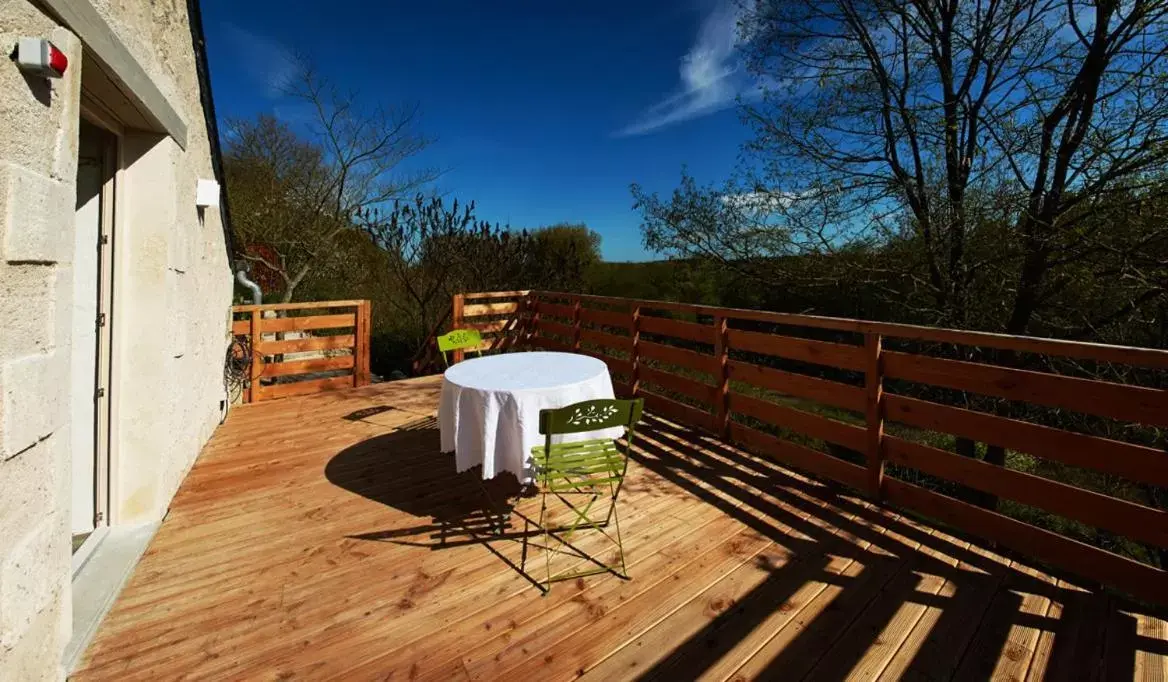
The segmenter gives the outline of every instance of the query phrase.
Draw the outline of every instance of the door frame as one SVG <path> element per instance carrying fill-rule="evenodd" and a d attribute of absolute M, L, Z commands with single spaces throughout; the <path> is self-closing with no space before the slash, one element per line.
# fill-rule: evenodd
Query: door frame
<path fill-rule="evenodd" d="M 105 322 L 97 329 L 95 374 L 94 378 L 95 404 L 93 432 L 94 446 L 94 530 L 73 555 L 72 567 L 74 577 L 107 534 L 112 521 L 111 490 L 114 476 L 112 450 L 115 431 L 112 427 L 112 383 L 114 358 L 113 305 L 119 211 L 122 198 L 123 139 L 124 127 L 104 106 L 82 93 L 80 100 L 80 119 L 108 133 L 102 156 L 103 174 L 99 236 L 97 314 Z"/>

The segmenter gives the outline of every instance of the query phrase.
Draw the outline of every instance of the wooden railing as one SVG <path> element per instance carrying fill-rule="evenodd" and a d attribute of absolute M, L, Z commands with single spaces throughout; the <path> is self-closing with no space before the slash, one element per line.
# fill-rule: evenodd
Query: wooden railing
<path fill-rule="evenodd" d="M 240 345 L 250 357 L 248 377 L 242 392 L 242 402 L 252 402 L 367 385 L 369 381 L 371 306 L 368 300 L 349 300 L 233 306 L 232 334 L 245 342 Z"/>
<path fill-rule="evenodd" d="M 953 484 L 1065 518 L 1138 543 L 1151 555 L 1168 556 L 1168 512 L 1145 503 L 955 453 L 936 440 L 993 446 L 1122 479 L 1141 491 L 1168 487 L 1168 460 L 1161 428 L 1168 426 L 1167 351 L 876 322 L 675 303 L 536 291 L 462 294 L 453 300 L 452 328 L 472 327 L 485 333 L 484 348 L 530 347 L 589 354 L 607 362 L 619 394 L 643 397 L 649 410 L 802 470 L 862 491 L 875 500 L 913 511 L 1146 600 L 1168 605 L 1168 573 L 1163 568 L 1060 534 L 953 493 Z M 1039 422 L 1053 413 L 1087 415 L 1113 427 L 1106 437 Z M 1072 375 L 1066 370 L 1085 367 L 1143 379 L 1143 385 Z"/>
<path fill-rule="evenodd" d="M 456 294 L 453 298 L 450 316 L 452 329 L 471 328 L 478 330 L 483 336 L 483 342 L 476 348 L 453 351 L 452 360 L 459 363 L 468 351 L 500 351 L 510 349 L 528 338 L 530 331 L 527 310 L 529 291 L 507 291 L 503 292 L 484 292 L 468 294 Z"/>

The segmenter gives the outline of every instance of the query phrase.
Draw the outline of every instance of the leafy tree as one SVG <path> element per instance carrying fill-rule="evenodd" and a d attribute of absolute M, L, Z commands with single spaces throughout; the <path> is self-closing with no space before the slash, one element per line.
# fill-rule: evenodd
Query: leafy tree
<path fill-rule="evenodd" d="M 375 208 L 360 215 L 358 223 L 385 255 L 385 263 L 396 294 L 388 302 L 400 314 L 410 320 L 415 348 L 420 348 L 443 320 L 453 293 L 554 287 L 578 290 L 584 287 L 586 272 L 599 261 L 600 236 L 581 224 L 560 224 L 527 232 L 476 218 L 474 203 L 447 202 L 442 198 L 419 195 L 408 201 L 396 201 L 387 213 Z"/>
<path fill-rule="evenodd" d="M 562 223 L 536 229 L 531 232 L 528 245 L 527 264 L 523 288 L 538 288 L 557 291 L 577 291 L 584 288 L 588 273 L 601 262 L 600 248 L 601 236 L 583 224 Z"/>
<path fill-rule="evenodd" d="M 459 291 L 477 291 L 509 285 L 522 270 L 523 235 L 512 235 L 507 229 L 475 218 L 473 202 L 461 206 L 457 200 L 448 204 L 440 197 L 426 197 L 420 194 L 408 201 L 395 201 L 391 210 L 384 214 L 377 208 L 360 215 L 361 228 L 385 254 L 385 263 L 396 295 L 389 302 L 397 313 L 409 320 L 414 350 L 419 350 L 443 320 L 453 294 Z"/>

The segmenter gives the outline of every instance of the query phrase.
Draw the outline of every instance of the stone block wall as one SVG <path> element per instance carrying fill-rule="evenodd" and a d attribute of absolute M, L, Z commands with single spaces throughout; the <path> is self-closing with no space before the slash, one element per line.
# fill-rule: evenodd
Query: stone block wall
<path fill-rule="evenodd" d="M 0 60 L 0 305 L 0 680 L 61 679 L 65 674 L 59 659 L 70 634 L 71 567 L 70 540 L 71 460 L 70 355 L 76 165 L 83 64 L 80 40 L 33 0 L 0 0 L 0 46 L 7 55 L 21 35 L 49 38 L 71 58 L 64 79 L 26 78 L 9 59 Z M 219 212 L 198 212 L 194 202 L 196 179 L 214 177 L 185 0 L 91 0 L 96 9 L 188 125 L 186 149 L 164 134 L 128 130 L 121 140 L 123 164 L 118 180 L 113 321 L 115 375 L 112 382 L 110 521 L 116 526 L 160 519 L 180 482 L 222 416 L 224 393 L 222 376 L 232 284 Z"/>
<path fill-rule="evenodd" d="M 65 78 L 49 82 L 28 80 L 6 59 L 0 70 L 0 190 L 0 679 L 31 680 L 61 677 L 59 655 L 69 637 L 70 574 L 68 373 L 69 369 L 72 238 L 80 69 L 70 70 Z M 7 51 L 21 35 L 43 35 L 72 54 L 81 52 L 78 39 L 26 2 L 0 2 L 0 43 Z"/>

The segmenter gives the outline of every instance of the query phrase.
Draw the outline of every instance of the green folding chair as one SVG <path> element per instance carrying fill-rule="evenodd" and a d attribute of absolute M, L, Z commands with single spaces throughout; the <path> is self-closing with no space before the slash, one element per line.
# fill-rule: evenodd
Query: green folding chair
<path fill-rule="evenodd" d="M 452 351 L 474 348 L 478 356 L 482 356 L 479 347 L 482 340 L 481 335 L 476 329 L 456 329 L 444 335 L 437 337 L 437 343 L 446 367 L 450 366 L 448 353 Z"/>
<path fill-rule="evenodd" d="M 628 450 L 632 445 L 635 427 L 642 415 L 643 401 L 602 399 L 581 402 L 563 408 L 540 410 L 539 432 L 545 436 L 545 444 L 532 449 L 535 482 L 542 497 L 538 526 L 543 533 L 546 580 L 539 585 L 546 596 L 552 583 L 584 576 L 609 572 L 628 580 L 617 512 L 617 500 L 627 472 Z M 618 559 L 614 564 L 605 563 L 581 551 L 571 543 L 577 532 L 596 530 L 615 545 Z M 553 436 L 592 431 L 618 426 L 625 427 L 625 444 L 622 449 L 613 439 L 603 438 L 568 443 L 552 444 Z M 580 569 L 571 569 L 551 574 L 551 554 L 567 555 L 588 560 L 593 566 Z M 571 519 L 569 523 L 552 527 L 549 521 L 549 502 L 558 507 L 557 500 L 567 508 Z M 609 498 L 609 503 L 601 519 L 597 503 L 604 497 Z M 615 534 L 607 530 L 611 521 Z"/>

